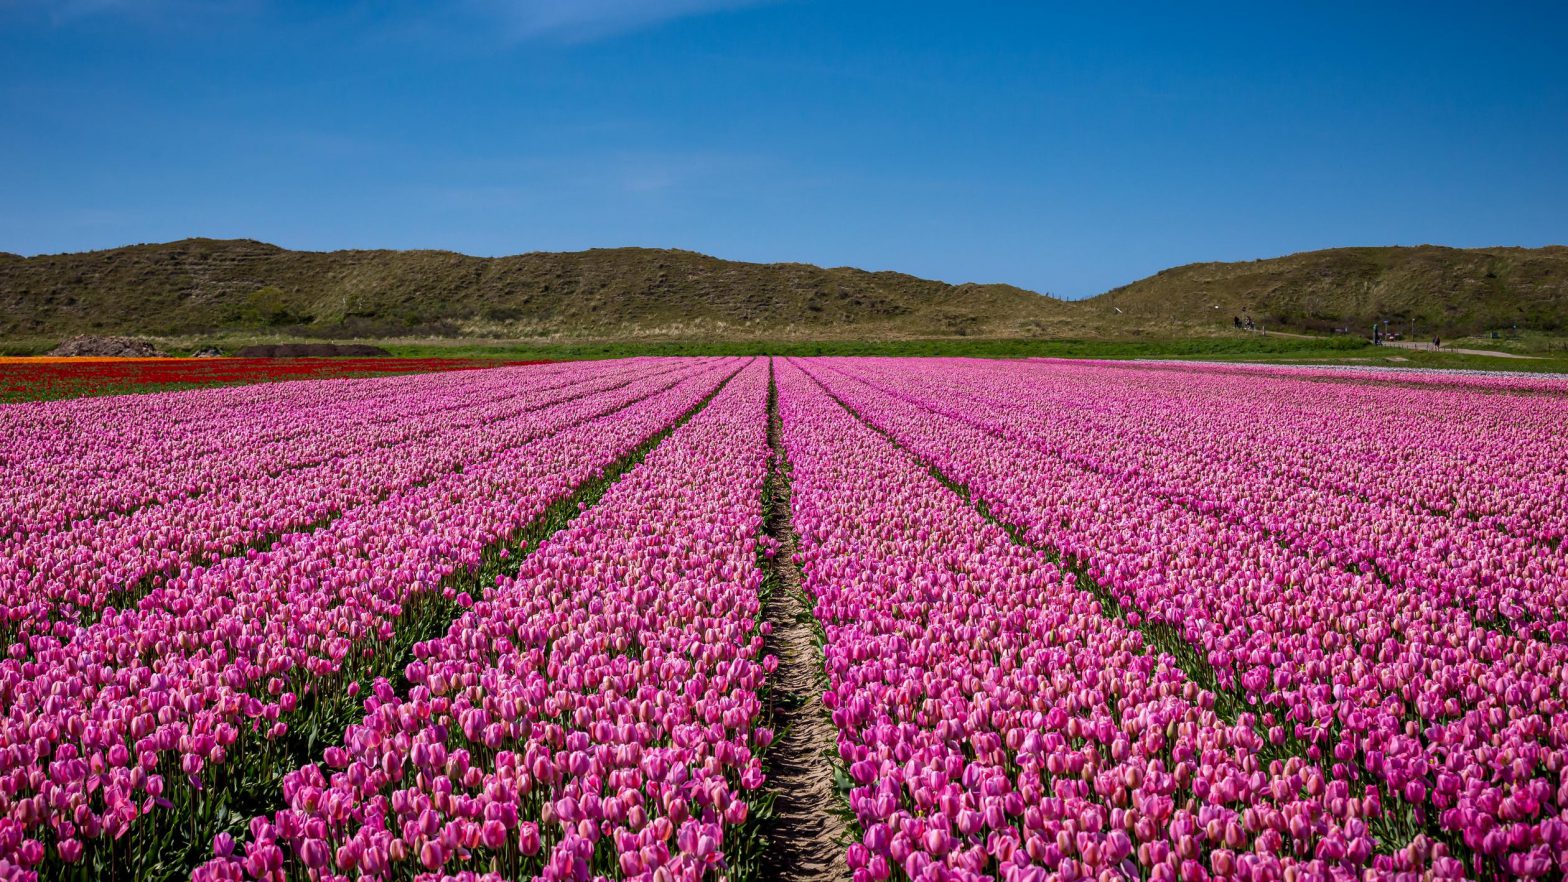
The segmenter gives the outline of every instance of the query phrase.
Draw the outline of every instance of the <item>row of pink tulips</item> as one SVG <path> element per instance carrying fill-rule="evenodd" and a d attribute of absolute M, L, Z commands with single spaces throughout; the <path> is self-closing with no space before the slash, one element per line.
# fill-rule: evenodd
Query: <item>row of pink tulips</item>
<path fill-rule="evenodd" d="M 303 874 L 310 879 L 477 878 L 700 880 L 733 872 L 752 793 L 763 783 L 759 755 L 772 733 L 757 726 L 765 671 L 760 601 L 761 495 L 769 455 L 764 432 L 769 370 L 760 359 L 734 378 L 709 405 L 614 485 L 599 503 L 527 557 L 515 578 L 501 578 L 443 637 L 417 646 L 406 695 L 381 680 L 365 701 L 366 715 L 324 759 L 285 778 L 285 809 L 252 822 L 249 842 L 216 841 L 217 855 L 194 874 L 197 882 Z"/>
<path fill-rule="evenodd" d="M 1563 507 L 1568 478 L 1557 465 L 1568 455 L 1568 441 L 1549 428 L 1568 421 L 1568 399 L 1544 401 L 1438 390 L 1399 390 L 1397 403 L 1364 389 L 1226 375 L 1224 382 L 1161 371 L 1057 365 L 1001 376 L 985 366 L 952 362 L 943 379 L 971 405 L 970 415 L 985 415 L 987 428 L 1105 475 L 1135 493 L 1160 498 L 1255 531 L 1263 541 L 1282 541 L 1300 554 L 1377 576 L 1466 609 L 1482 622 L 1504 621 L 1541 640 L 1568 640 L 1568 553 L 1555 546 L 1568 526 Z M 857 374 L 886 388 L 871 368 Z"/>
<path fill-rule="evenodd" d="M 1568 456 L 1568 440 L 1556 429 L 1568 422 L 1568 396 L 1532 397 L 1427 388 L 1398 389 L 1318 383 L 1270 376 L 1226 376 L 1058 366 L 1022 401 L 998 401 L 1001 390 L 972 371 L 978 396 L 989 404 L 1027 408 L 1007 429 L 1049 433 L 1052 450 L 1089 466 L 1105 461 L 1101 436 L 1113 437 L 1126 456 L 1111 463 L 1118 478 L 1153 493 L 1258 527 L 1308 554 L 1325 555 L 1339 565 L 1374 569 L 1388 579 L 1455 598 L 1485 621 L 1500 617 L 1553 641 L 1568 637 L 1561 611 L 1568 602 L 1568 556 L 1556 547 L 1568 530 L 1568 477 L 1559 466 Z"/>
<path fill-rule="evenodd" d="M 1259 534 L 1256 529 L 1161 497 L 1117 476 L 1116 465 L 1139 454 L 1108 433 L 1099 468 L 1073 461 L 1052 446 L 1054 427 L 1016 418 L 1017 409 L 988 404 L 959 365 L 931 383 L 929 371 L 841 363 L 815 366 L 822 382 L 865 417 L 980 497 L 1001 520 L 1024 527 L 1030 540 L 1083 563 L 1092 577 L 1131 612 L 1128 619 L 1170 626 L 1196 650 L 1196 661 L 1259 711 L 1258 727 L 1275 746 L 1299 751 L 1330 769 L 1332 779 L 1379 792 L 1386 807 L 1385 830 L 1437 830 L 1470 851 L 1476 873 L 1535 877 L 1555 870 L 1568 842 L 1564 792 L 1568 717 L 1563 714 L 1568 671 L 1563 646 L 1486 630 L 1453 598 L 1347 570 Z M 1045 375 L 1008 379 L 993 371 L 989 394 L 1028 399 Z M 1040 429 L 1026 441 L 1013 436 Z M 1108 379 L 1100 400 L 1113 393 Z M 1383 847 L 1400 847 L 1400 835 Z"/>
<path fill-rule="evenodd" d="M 1509 394 L 1554 395 L 1568 394 L 1568 381 L 1559 374 L 1538 374 L 1513 372 L 1416 369 L 1346 365 L 1322 365 L 1318 366 L 1182 361 L 1141 360 L 1136 363 L 1140 369 L 1185 372 L 1199 371 L 1212 374 L 1278 377 L 1336 383 L 1351 383 L 1365 386 L 1421 388 L 1444 388 Z M 1062 363 L 1123 365 L 1127 362 L 1082 360 Z M 1031 360 L 1053 362 L 1059 359 L 1038 358 Z"/>
<path fill-rule="evenodd" d="M 940 394 L 958 394 L 988 416 L 987 427 L 1103 474 L 1120 484 L 1256 531 L 1266 541 L 1284 542 L 1297 551 L 1438 596 L 1471 611 L 1480 622 L 1504 622 L 1541 640 L 1568 640 L 1568 550 L 1557 546 L 1568 527 L 1568 478 L 1557 465 L 1568 455 L 1568 442 L 1553 428 L 1568 421 L 1568 398 L 1543 399 L 1434 389 L 1385 390 L 1230 374 L 1190 377 L 1171 370 L 1140 372 L 1137 368 L 1050 364 L 1023 371 L 1004 371 L 971 362 L 949 362 L 938 390 L 929 376 L 914 381 Z M 856 374 L 888 389 L 871 366 Z"/>
<path fill-rule="evenodd" d="M 484 549 L 505 541 L 580 484 L 691 409 L 740 365 L 686 364 L 673 378 L 651 372 L 624 389 L 634 403 L 608 414 L 586 398 L 558 406 L 579 413 L 581 421 L 382 501 L 353 510 L 320 531 L 286 536 L 270 548 L 175 575 L 131 610 L 111 611 L 64 642 L 37 634 L 29 639 L 26 654 L 0 662 L 0 826 L 0 842 L 13 866 L 39 856 L 39 840 L 53 840 L 58 857 L 68 861 L 81 854 L 83 840 L 117 840 L 143 815 L 168 805 L 176 788 L 198 803 L 208 774 L 220 774 L 231 750 L 267 751 L 268 742 L 311 720 L 290 717 L 303 697 L 349 684 L 420 597 L 442 587 L 450 575 L 478 567 Z"/>
<path fill-rule="evenodd" d="M 1397 854 L 1376 854 L 1369 824 L 1380 816 L 1376 795 L 1361 796 L 1301 758 L 1263 760 L 1264 741 L 1246 719 L 1227 724 L 1213 712 L 1213 695 L 1200 689 L 1165 655 L 1147 651 L 1138 632 L 1102 614 L 1098 604 L 1042 552 L 1020 545 L 829 397 L 807 374 L 791 364 L 778 373 L 784 441 L 793 472 L 794 518 L 801 539 L 804 582 L 827 634 L 828 703 L 840 732 L 839 753 L 854 786 L 848 797 L 862 832 L 847 858 L 857 880 L 1062 879 L 1346 878 L 1423 871 L 1442 878 L 1462 874 L 1443 846 L 1421 840 Z"/>
<path fill-rule="evenodd" d="M 38 628 L 51 628 L 60 639 L 69 639 L 82 613 L 96 614 L 108 603 L 152 591 L 166 577 L 243 551 L 270 538 L 311 527 L 354 507 L 375 502 L 585 418 L 582 409 L 556 406 L 575 400 L 607 412 L 628 402 L 625 385 L 648 371 L 640 366 L 615 370 L 580 368 L 569 386 L 543 385 L 536 391 L 499 395 L 492 376 L 481 390 L 497 401 L 411 414 L 400 422 L 374 424 L 346 433 L 336 417 L 318 434 L 307 436 L 314 464 L 272 472 L 276 464 L 240 446 L 210 458 L 249 466 L 232 470 L 206 491 L 136 508 L 135 512 L 79 521 L 64 530 L 32 535 L 8 548 L 0 564 L 0 634 L 15 640 Z M 500 371 L 509 384 L 532 386 L 527 369 Z M 371 421 L 349 401 L 342 411 Z M 414 404 L 395 396 L 394 404 Z"/>
<path fill-rule="evenodd" d="M 0 407 L 8 443 L 0 451 L 0 467 L 19 490 L 0 504 L 0 542 L 63 528 L 77 520 L 133 510 L 149 503 L 165 502 L 255 475 L 254 468 L 272 472 L 323 461 L 353 445 L 359 432 L 411 416 L 501 400 L 510 395 L 559 385 L 592 374 L 577 365 L 535 366 L 517 374 L 533 380 L 522 388 L 503 371 L 473 377 L 447 374 L 260 384 L 160 394 L 79 399 Z M 238 461 L 231 456 L 236 449 L 250 454 Z M 58 493 L 61 487 L 76 488 L 74 493 Z"/>

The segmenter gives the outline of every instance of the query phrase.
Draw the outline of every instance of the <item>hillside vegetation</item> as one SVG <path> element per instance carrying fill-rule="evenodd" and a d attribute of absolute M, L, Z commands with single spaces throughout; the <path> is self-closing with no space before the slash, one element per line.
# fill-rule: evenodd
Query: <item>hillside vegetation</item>
<path fill-rule="evenodd" d="M 459 337 L 477 339 L 672 341 L 887 341 L 925 339 L 1163 339 L 1230 332 L 1235 316 L 1249 316 L 1274 331 L 1366 333 L 1373 320 L 1388 319 L 1397 329 L 1451 335 L 1511 327 L 1552 333 L 1568 330 L 1568 249 L 1397 247 L 1331 249 L 1251 262 L 1190 264 L 1165 271 L 1084 301 L 1061 301 L 1007 285 L 949 284 L 892 272 L 728 261 L 687 251 L 625 248 L 480 258 L 442 251 L 294 251 L 255 241 L 192 239 L 178 242 L 28 258 L 0 253 L 0 337 L 41 339 L 82 333 L 357 338 Z"/>
<path fill-rule="evenodd" d="M 1234 316 L 1248 315 L 1271 328 L 1323 331 L 1344 327 L 1365 336 L 1375 320 L 1387 319 L 1403 328 L 1410 321 L 1426 332 L 1469 333 L 1512 326 L 1541 331 L 1568 330 L 1568 247 L 1459 249 L 1434 246 L 1329 249 L 1249 262 L 1192 264 L 1170 269 L 1082 302 L 1099 319 L 1138 327 L 1161 323 L 1230 324 Z"/>
<path fill-rule="evenodd" d="M 787 339 L 852 337 L 971 336 L 1006 337 L 1037 334 L 1069 308 L 1060 302 L 1007 285 L 950 285 L 897 273 L 793 264 L 754 264 L 723 260 L 687 251 L 626 248 L 481 258 L 440 251 L 291 251 L 253 240 L 193 240 L 84 253 L 0 259 L 0 333 L 16 336 L 86 332 L 129 332 L 163 335 L 270 329 L 328 336 L 394 336 L 425 333 L 524 337 L 555 336 L 610 338 L 774 337 Z"/>

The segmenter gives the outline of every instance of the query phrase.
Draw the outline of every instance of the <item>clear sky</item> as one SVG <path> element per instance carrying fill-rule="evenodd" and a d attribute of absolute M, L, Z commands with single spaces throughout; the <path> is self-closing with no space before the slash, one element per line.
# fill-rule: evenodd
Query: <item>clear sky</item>
<path fill-rule="evenodd" d="M 1568 244 L 1568 3 L 939 3 L 836 0 L 460 0 L 450 3 L 247 0 L 0 0 L 0 250 L 34 254 L 199 236 L 259 238 L 293 248 L 437 247 L 484 255 L 625 245 L 690 248 L 728 258 L 896 269 L 950 281 L 1004 281 L 1063 296 L 1085 296 L 1182 262 L 1255 258 L 1350 244 Z"/>

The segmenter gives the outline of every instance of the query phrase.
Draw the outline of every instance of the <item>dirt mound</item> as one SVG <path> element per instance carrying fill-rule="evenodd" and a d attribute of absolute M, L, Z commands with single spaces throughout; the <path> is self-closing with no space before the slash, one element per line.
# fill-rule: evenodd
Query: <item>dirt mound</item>
<path fill-rule="evenodd" d="M 365 344 L 294 343 L 290 344 L 258 345 L 245 347 L 239 350 L 237 356 L 245 358 L 346 357 L 390 357 L 388 350 Z"/>
<path fill-rule="evenodd" d="M 65 341 L 46 354 L 55 357 L 167 357 L 164 353 L 147 341 L 126 337 L 78 336 Z"/>

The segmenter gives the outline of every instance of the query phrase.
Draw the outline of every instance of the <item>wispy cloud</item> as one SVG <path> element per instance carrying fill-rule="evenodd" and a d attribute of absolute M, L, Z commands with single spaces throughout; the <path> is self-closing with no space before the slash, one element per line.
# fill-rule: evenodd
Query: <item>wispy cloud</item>
<path fill-rule="evenodd" d="M 553 39 L 565 42 L 585 42 L 613 36 L 675 19 L 760 5 L 772 0 L 470 0 L 470 4 L 476 11 L 499 20 L 509 35 L 518 39 Z"/>

